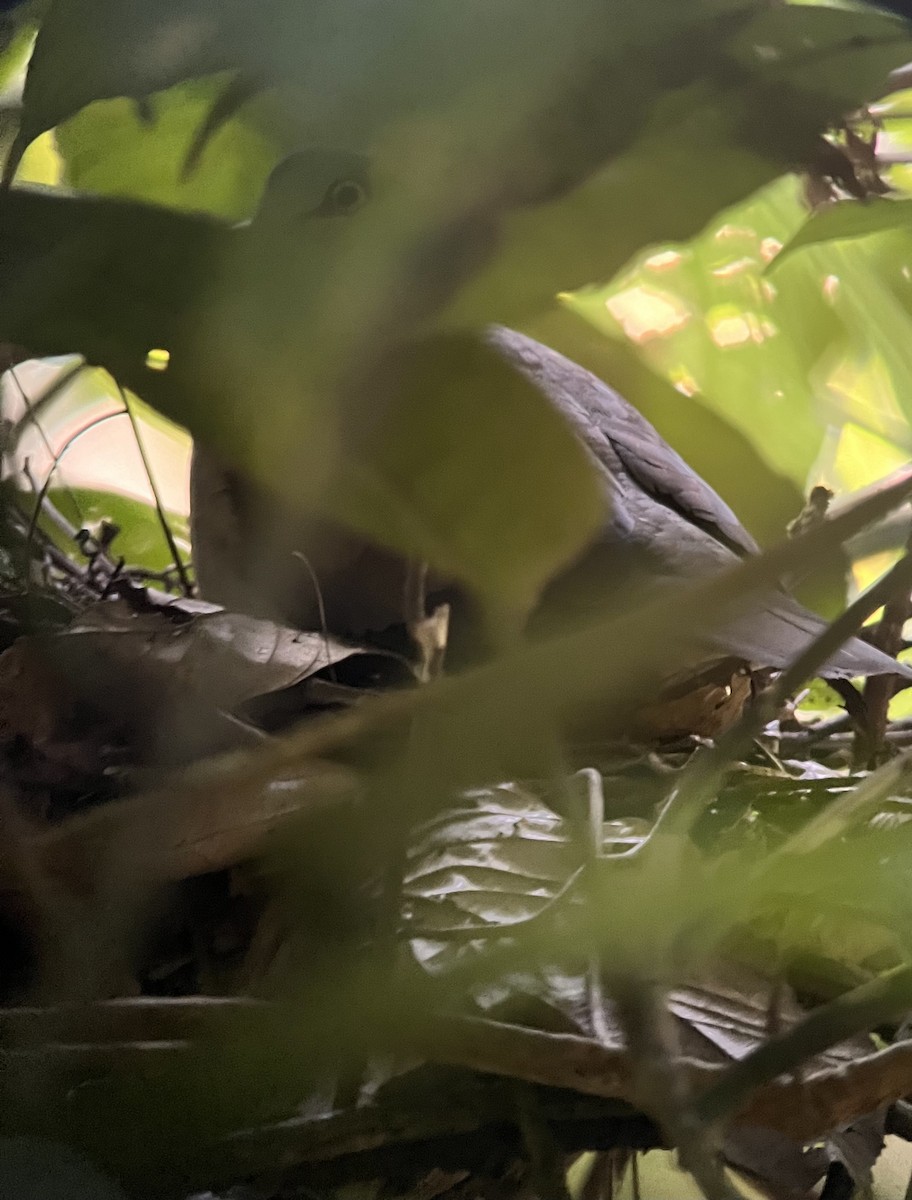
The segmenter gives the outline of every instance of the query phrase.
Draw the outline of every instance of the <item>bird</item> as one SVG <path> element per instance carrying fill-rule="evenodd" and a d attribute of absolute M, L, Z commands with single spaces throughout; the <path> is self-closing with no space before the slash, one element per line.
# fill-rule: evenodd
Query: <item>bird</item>
<path fill-rule="evenodd" d="M 255 262 L 278 230 L 300 233 L 295 262 L 331 264 L 334 241 L 373 193 L 370 163 L 364 155 L 317 148 L 298 152 L 276 166 L 251 221 L 234 228 L 200 214 L 179 214 L 127 202 L 15 189 L 0 197 L 4 285 L 0 292 L 0 316 L 6 336 L 39 354 L 59 353 L 78 345 L 89 361 L 103 364 L 162 411 L 194 426 L 199 439 L 192 469 L 194 550 L 201 593 L 228 606 L 347 636 L 372 635 L 402 621 L 403 559 L 316 514 L 289 513 L 267 487 L 254 483 L 206 443 L 210 414 L 218 411 L 218 378 L 207 386 L 205 369 L 181 374 L 199 358 L 192 336 L 199 326 L 198 297 L 222 260 L 240 254 Z M 489 327 L 484 337 L 503 360 L 540 390 L 577 432 L 603 478 L 607 511 L 600 532 L 583 554 L 546 588 L 530 628 L 545 628 L 590 606 L 596 611 L 617 603 L 627 581 L 638 576 L 659 587 L 707 576 L 757 552 L 757 546 L 729 507 L 615 390 L 557 352 L 505 327 Z M 733 656 L 754 666 L 781 669 L 823 628 L 823 622 L 783 591 L 772 591 L 707 639 L 707 657 Z M 856 638 L 830 659 L 822 674 L 837 678 L 890 672 L 912 679 L 912 672 Z M 146 370 L 146 354 L 151 346 L 169 347 L 172 366 L 161 375 Z M 153 245 L 157 270 L 148 273 L 145 252 Z M 452 581 L 431 579 L 447 590 Z"/>
<path fill-rule="evenodd" d="M 760 551 L 758 545 L 728 505 L 661 436 L 630 402 L 599 378 L 555 350 L 516 330 L 492 325 L 481 336 L 507 364 L 531 382 L 561 414 L 583 443 L 604 483 L 605 520 L 583 552 L 547 585 L 529 625 L 533 633 L 604 613 L 645 583 L 656 590 L 711 576 Z M 325 628 L 334 635 L 369 640 L 404 621 L 402 601 L 408 567 L 404 559 L 320 517 L 291 516 L 267 490 L 257 486 L 198 443 L 194 450 L 191 472 L 191 531 L 198 584 L 204 598 L 287 621 L 302 628 Z M 784 669 L 825 627 L 825 622 L 781 588 L 773 588 L 705 637 L 705 661 L 735 661 L 753 668 Z M 828 660 L 820 674 L 837 679 L 892 673 L 912 680 L 912 670 L 855 637 Z M 453 581 L 435 580 L 444 591 Z"/>

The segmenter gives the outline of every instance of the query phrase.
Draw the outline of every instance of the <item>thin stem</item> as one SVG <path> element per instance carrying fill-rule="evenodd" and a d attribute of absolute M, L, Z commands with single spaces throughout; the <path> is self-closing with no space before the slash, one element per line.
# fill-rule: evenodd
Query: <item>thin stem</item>
<path fill-rule="evenodd" d="M 788 1073 L 839 1042 L 868 1031 L 877 1025 L 906 1013 L 912 1003 L 912 965 L 899 967 L 815 1010 L 788 1031 L 768 1040 L 726 1070 L 722 1078 L 699 1097 L 694 1108 L 703 1121 L 712 1123 L 739 1112 L 753 1091 Z"/>
<path fill-rule="evenodd" d="M 15 367 L 9 368 L 9 373 L 18 391 L 26 410 L 26 421 L 34 426 L 53 461 L 52 468 L 48 475 L 49 480 L 59 465 L 59 460 L 38 418 L 39 411 L 48 405 L 54 397 L 69 386 L 86 366 L 82 361 L 74 368 L 58 377 L 42 394 L 35 403 L 32 402 L 20 380 Z M 63 478 L 63 486 L 67 491 L 79 519 L 83 522 L 83 514 L 75 493 Z M 14 446 L 18 443 L 24 422 L 20 421 L 13 427 L 11 436 Z"/>
<path fill-rule="evenodd" d="M 185 596 L 190 597 L 193 593 L 193 587 L 176 543 L 145 449 L 136 417 L 126 391 L 119 383 L 118 390 L 131 426 L 134 437 L 152 493 L 158 518 Z"/>
<path fill-rule="evenodd" d="M 858 631 L 869 616 L 896 594 L 912 588 L 912 554 L 907 554 L 881 579 L 859 597 L 812 641 L 731 730 L 720 739 L 713 748 L 697 754 L 678 779 L 650 835 L 649 841 L 660 832 L 680 834 L 689 832 L 704 804 L 735 760 L 746 752 L 788 697 L 831 657 L 846 641 Z"/>

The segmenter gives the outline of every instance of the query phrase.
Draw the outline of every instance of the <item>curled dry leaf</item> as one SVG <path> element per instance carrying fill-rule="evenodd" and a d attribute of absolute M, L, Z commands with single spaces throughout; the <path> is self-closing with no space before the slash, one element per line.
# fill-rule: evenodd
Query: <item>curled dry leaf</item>
<path fill-rule="evenodd" d="M 105 748 L 125 747 L 127 760 L 175 762 L 188 759 L 210 750 L 244 743 L 245 728 L 227 717 L 249 700 L 288 688 L 367 650 L 318 633 L 302 632 L 264 620 L 186 602 L 139 613 L 123 600 L 102 602 L 84 612 L 66 631 L 20 639 L 0 657 L 0 740 L 8 746 L 18 744 L 85 777 L 110 765 Z"/>
<path fill-rule="evenodd" d="M 101 603 L 85 611 L 59 641 L 65 655 L 68 638 L 89 654 L 101 656 L 116 668 L 138 671 L 146 687 L 168 691 L 189 690 L 199 700 L 230 711 L 248 699 L 291 686 L 354 655 L 378 652 L 317 632 L 304 632 L 269 621 L 203 604 L 188 612 L 186 602 L 152 613 L 137 613 L 121 601 Z"/>

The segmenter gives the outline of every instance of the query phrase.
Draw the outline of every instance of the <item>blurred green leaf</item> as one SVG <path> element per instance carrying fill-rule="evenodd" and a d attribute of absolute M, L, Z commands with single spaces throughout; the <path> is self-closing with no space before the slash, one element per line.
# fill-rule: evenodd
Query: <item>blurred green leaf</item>
<path fill-rule="evenodd" d="M 105 366 L 124 385 L 148 396 L 165 414 L 180 422 L 185 413 L 166 382 L 167 375 L 146 370 L 146 357 L 151 348 L 177 348 L 186 334 L 188 299 L 198 293 L 214 269 L 227 228 L 211 218 L 110 199 L 73 196 L 52 188 L 15 188 L 0 196 L 0 236 L 4 269 L 0 290 L 0 321 L 5 337 L 25 345 L 37 356 L 77 350 L 93 364 Z"/>
<path fill-rule="evenodd" d="M 825 436 L 813 377 L 819 361 L 842 333 L 842 326 L 821 291 L 827 268 L 814 261 L 792 264 L 789 274 L 772 286 L 763 279 L 764 264 L 802 219 L 795 181 L 785 179 L 716 218 L 704 232 L 687 244 L 662 244 L 645 254 L 604 292 L 583 294 L 575 301 L 579 311 L 601 329 L 613 334 L 624 333 L 642 358 L 688 395 L 694 395 L 741 431 L 771 467 L 792 480 L 802 491 Z"/>
<path fill-rule="evenodd" d="M 331 513 L 383 545 L 392 546 L 411 557 L 427 559 L 442 572 L 469 583 L 491 604 L 495 617 L 524 617 L 546 581 L 582 549 L 606 515 L 606 497 L 585 448 L 546 395 L 514 369 L 494 348 L 464 336 L 437 337 L 398 357 L 386 385 L 379 383 L 372 416 L 357 443 L 340 461 L 338 479 L 331 482 L 326 502 Z"/>
<path fill-rule="evenodd" d="M 197 131 L 228 79 L 222 75 L 185 83 L 150 97 L 148 119 L 141 117 L 130 99 L 116 99 L 95 103 L 78 112 L 56 130 L 56 144 L 64 165 L 64 182 L 80 190 L 105 195 L 117 195 L 185 209 L 204 210 L 236 221 L 247 217 L 254 211 L 271 167 L 288 149 L 275 129 L 282 124 L 263 102 L 226 122 L 215 133 L 196 171 L 185 177 L 181 168 Z"/>
<path fill-rule="evenodd" d="M 21 4 L 0 16 L 0 90 L 8 87 L 14 75 L 24 67 L 36 31 L 39 12 L 43 6 L 39 1 Z"/>
<path fill-rule="evenodd" d="M 844 200 L 835 202 L 814 213 L 777 255 L 768 269 L 773 272 L 794 252 L 803 247 L 839 240 L 846 240 L 898 229 L 912 232 L 912 200 L 897 200 L 873 196 L 864 201 Z"/>
<path fill-rule="evenodd" d="M 447 324 L 509 323 L 549 302 L 555 291 L 609 277 L 644 241 L 693 233 L 722 204 L 744 195 L 809 153 L 825 123 L 867 96 L 910 51 L 903 24 L 880 14 L 783 7 L 770 11 L 762 0 L 707 0 L 695 5 L 617 0 L 608 23 L 592 0 L 576 0 L 558 13 L 550 3 L 449 8 L 395 3 L 366 13 L 356 4 L 292 9 L 273 0 L 257 11 L 256 36 L 235 10 L 204 0 L 164 6 L 152 24 L 111 0 L 96 0 L 89 8 L 58 0 L 41 31 L 27 82 L 25 135 L 31 136 L 100 96 L 145 94 L 181 76 L 233 65 L 286 90 L 277 103 L 306 143 L 383 149 L 377 162 L 398 191 L 396 201 L 343 245 L 342 277 L 358 281 L 367 318 L 401 286 L 394 270 L 440 237 L 440 255 L 453 259 L 452 231 L 464 225 L 463 254 L 477 266 L 480 246 L 490 258 L 493 239 L 499 242 L 491 268 L 458 300 Z M 74 51 L 91 16 L 103 21 L 107 61 L 94 46 L 73 78 Z M 443 263 L 428 284 L 438 305 Z M 142 47 L 142 69 L 126 73 Z M 398 229 L 393 207 L 410 215 Z M 159 47 L 169 47 L 170 57 L 156 62 Z M 629 203 L 637 190 L 652 202 Z M 499 238 L 496 225 L 510 217 Z"/>
<path fill-rule="evenodd" d="M 21 147 L 93 101 L 118 96 L 141 98 L 189 76 L 207 74 L 227 67 L 214 36 L 218 30 L 217 10 L 236 22 L 242 14 L 243 4 L 218 5 L 211 0 L 165 0 L 151 7 L 129 0 L 90 0 L 80 3 L 51 0 L 43 17 L 26 83 L 20 143 Z"/>
<path fill-rule="evenodd" d="M 687 9 L 664 0 L 644 4 L 615 0 L 607 29 L 600 6 L 581 0 L 564 5 L 559 13 L 543 0 L 507 0 L 494 8 L 477 0 L 453 8 L 437 2 L 418 6 L 403 0 L 376 7 L 353 0 L 324 0 L 305 6 L 265 0 L 254 10 L 236 0 L 164 0 L 153 8 L 122 0 L 54 0 L 42 25 L 27 85 L 24 139 L 29 140 L 95 100 L 119 96 L 142 97 L 187 78 L 229 68 L 242 69 L 272 85 L 292 83 L 304 88 L 303 104 L 317 107 L 306 116 L 318 140 L 347 132 L 358 144 L 365 133 L 405 114 L 423 111 L 432 95 L 452 99 L 489 81 L 509 79 L 513 87 L 497 91 L 497 100 L 508 108 L 517 102 L 517 86 L 525 104 L 535 88 L 564 72 L 574 57 L 580 66 L 590 61 L 592 35 L 628 49 L 675 36 L 696 21 L 751 8 L 751 0 L 705 0 Z"/>

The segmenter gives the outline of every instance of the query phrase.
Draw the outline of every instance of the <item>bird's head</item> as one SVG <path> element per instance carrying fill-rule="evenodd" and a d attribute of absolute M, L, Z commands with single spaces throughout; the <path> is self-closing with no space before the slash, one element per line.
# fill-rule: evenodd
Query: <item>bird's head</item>
<path fill-rule="evenodd" d="M 370 165 L 367 156 L 354 152 L 324 148 L 309 148 L 292 153 L 277 164 L 269 176 L 253 221 L 255 227 L 300 229 L 310 222 L 330 218 L 350 217 L 363 208 L 371 196 Z"/>

